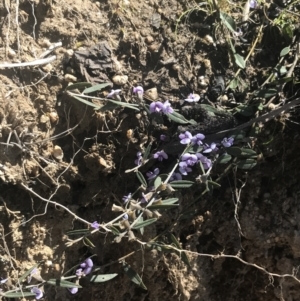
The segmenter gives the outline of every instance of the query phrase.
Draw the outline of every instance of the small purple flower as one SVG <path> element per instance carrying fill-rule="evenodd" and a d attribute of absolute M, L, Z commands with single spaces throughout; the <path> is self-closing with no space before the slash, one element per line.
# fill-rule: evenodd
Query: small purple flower
<path fill-rule="evenodd" d="M 110 93 L 105 97 L 108 98 L 114 98 L 114 99 L 118 98 L 119 95 L 121 91 L 121 89 L 112 90 L 114 89 L 112 89 Z"/>
<path fill-rule="evenodd" d="M 200 100 L 200 96 L 196 94 L 192 93 L 190 94 L 189 94 L 187 99 L 185 99 L 185 101 L 190 102 L 198 102 Z"/>
<path fill-rule="evenodd" d="M 211 143 L 210 146 L 206 144 L 204 147 L 204 149 L 203 153 L 205 153 L 216 152 L 218 149 L 216 145 L 216 143 Z"/>
<path fill-rule="evenodd" d="M 126 203 L 131 199 L 132 195 L 130 192 L 127 196 L 125 196 L 127 195 L 123 196 L 122 201 L 123 199 L 124 203 Z"/>
<path fill-rule="evenodd" d="M 234 139 L 233 137 L 227 138 L 226 137 L 222 140 L 221 144 L 225 147 L 231 147 L 233 145 Z"/>
<path fill-rule="evenodd" d="M 84 275 L 88 275 L 92 270 L 93 264 L 93 262 L 91 258 L 87 258 L 84 262 L 79 265 L 81 266 L 79 267 L 84 268 L 83 273 Z"/>
<path fill-rule="evenodd" d="M 139 93 L 143 94 L 144 92 L 144 91 L 143 87 L 139 86 L 135 86 L 137 87 L 133 87 L 133 93 L 135 94 L 139 94 Z"/>
<path fill-rule="evenodd" d="M 193 137 L 191 133 L 187 131 L 186 132 L 179 135 L 180 140 L 181 139 L 180 143 L 183 144 L 189 144 L 192 140 Z"/>
<path fill-rule="evenodd" d="M 163 161 L 164 159 L 168 159 L 168 155 L 162 150 L 163 151 L 157 151 L 154 155 L 153 153 L 153 158 L 156 159 L 160 160 L 158 161 Z"/>
<path fill-rule="evenodd" d="M 143 157 L 141 152 L 137 152 L 137 159 L 134 161 L 137 166 L 138 164 L 138 166 L 142 164 L 143 160 Z"/>
<path fill-rule="evenodd" d="M 171 182 L 177 180 L 182 180 L 182 175 L 180 173 L 176 173 L 176 172 L 172 174 L 169 181 Z"/>
<path fill-rule="evenodd" d="M 38 273 L 38 269 L 36 268 L 34 268 L 30 273 L 28 276 L 27 281 L 27 283 L 30 283 L 32 279 L 32 275 L 37 274 Z"/>
<path fill-rule="evenodd" d="M 189 166 L 193 166 L 196 162 L 197 164 L 198 159 L 196 155 L 195 154 L 185 153 L 183 156 L 182 154 L 181 161 L 186 162 L 186 164 Z"/>
<path fill-rule="evenodd" d="M 97 221 L 93 221 L 95 222 L 91 223 L 90 227 L 91 225 L 91 228 L 98 229 L 99 229 L 100 226 L 98 222 Z"/>
<path fill-rule="evenodd" d="M 38 300 L 42 298 L 43 296 L 43 292 L 37 287 L 33 287 L 31 290 L 31 292 L 35 294 L 35 298 Z"/>
<path fill-rule="evenodd" d="M 76 273 L 77 278 L 78 277 L 82 276 L 82 268 L 78 268 L 80 269 L 77 269 L 75 275 Z"/>
<path fill-rule="evenodd" d="M 152 180 L 152 179 L 156 178 L 156 177 L 159 173 L 160 172 L 159 168 L 155 168 L 153 172 L 151 171 L 147 172 L 146 174 L 148 178 L 148 180 Z"/>
<path fill-rule="evenodd" d="M 155 112 L 157 113 L 162 111 L 164 106 L 163 103 L 162 103 L 159 101 L 155 102 L 153 102 L 151 103 L 149 108 L 151 113 L 155 113 Z"/>
<path fill-rule="evenodd" d="M 182 175 L 187 175 L 187 173 L 192 171 L 192 170 L 187 164 L 184 160 L 183 162 L 180 162 L 179 165 L 179 170 Z"/>
<path fill-rule="evenodd" d="M 123 216 L 123 220 L 128 220 L 129 217 L 127 213 Z"/>
<path fill-rule="evenodd" d="M 163 134 L 160 135 L 160 140 L 162 141 L 166 141 L 167 140 L 167 136 Z"/>
<path fill-rule="evenodd" d="M 212 161 L 205 156 L 200 153 L 196 153 L 196 155 L 198 159 L 198 161 L 200 161 L 202 163 L 203 167 L 205 170 L 209 169 L 212 165 Z"/>
<path fill-rule="evenodd" d="M 251 9 L 256 9 L 258 5 L 257 1 L 255 0 L 250 0 L 250 4 L 249 2 L 250 6 Z"/>
<path fill-rule="evenodd" d="M 171 106 L 171 105 L 168 100 L 164 102 L 163 107 L 162 109 L 164 114 L 170 114 L 174 112 L 174 110 Z"/>
<path fill-rule="evenodd" d="M 191 138 L 191 143 L 192 145 L 196 145 L 197 144 L 198 146 L 203 145 L 202 139 L 203 141 L 205 138 L 205 136 L 203 134 L 199 133 L 197 134 Z"/>
<path fill-rule="evenodd" d="M 78 291 L 78 287 L 74 287 L 72 288 L 68 288 L 68 290 L 69 290 L 71 294 L 76 294 Z"/>

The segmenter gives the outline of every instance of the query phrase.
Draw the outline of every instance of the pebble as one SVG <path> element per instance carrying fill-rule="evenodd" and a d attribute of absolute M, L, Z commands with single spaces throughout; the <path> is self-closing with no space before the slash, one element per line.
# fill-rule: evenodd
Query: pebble
<path fill-rule="evenodd" d="M 128 76 L 126 75 L 115 75 L 112 79 L 113 83 L 117 85 L 121 86 L 125 85 L 128 81 Z"/>
<path fill-rule="evenodd" d="M 62 150 L 61 147 L 56 145 L 55 147 L 54 145 L 54 148 L 52 152 L 53 157 L 58 161 L 62 161 L 64 155 Z"/>
<path fill-rule="evenodd" d="M 158 95 L 157 88 L 154 87 L 154 88 L 149 89 L 144 92 L 145 96 L 147 96 L 149 99 L 154 101 L 158 99 Z"/>
<path fill-rule="evenodd" d="M 76 82 L 77 81 L 77 77 L 71 74 L 66 73 L 64 77 L 65 81 L 70 82 Z"/>
<path fill-rule="evenodd" d="M 49 62 L 48 64 L 47 64 L 43 66 L 42 65 L 42 70 L 48 73 L 50 73 L 52 71 L 53 67 Z"/>

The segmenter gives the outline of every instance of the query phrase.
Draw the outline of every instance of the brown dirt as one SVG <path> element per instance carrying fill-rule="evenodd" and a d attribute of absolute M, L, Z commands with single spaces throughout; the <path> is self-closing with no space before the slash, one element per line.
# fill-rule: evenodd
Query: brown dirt
<path fill-rule="evenodd" d="M 103 269 L 104 273 L 119 273 L 118 277 L 108 282 L 100 284 L 83 283 L 84 288 L 74 297 L 65 289 L 46 286 L 44 300 L 213 300 L 299 300 L 299 283 L 290 278 L 270 278 L 262 271 L 231 258 L 210 259 L 204 256 L 188 255 L 192 267 L 187 267 L 177 254 L 141 248 L 140 243 L 123 240 L 118 244 L 113 242 L 113 235 L 96 234 L 90 238 L 96 246 L 93 250 L 81 242 L 66 248 L 66 231 L 85 227 L 68 213 L 43 202 L 22 188 L 24 184 L 46 199 L 51 198 L 88 221 L 107 222 L 117 215 L 110 210 L 113 203 L 120 205 L 122 196 L 136 189 L 138 183 L 133 173 L 124 174 L 125 170 L 132 168 L 136 153 L 143 146 L 155 139 L 150 132 L 147 118 L 126 110 L 118 109 L 111 112 L 97 113 L 63 93 L 68 84 L 66 73 L 74 73 L 78 81 L 85 81 L 74 60 L 70 58 L 71 51 L 85 50 L 104 41 L 111 50 L 112 60 L 110 68 L 98 75 L 97 79 L 112 81 L 114 75 L 128 75 L 128 81 L 122 88 L 126 98 L 130 97 L 132 87 L 141 83 L 146 89 L 157 88 L 160 99 L 171 99 L 175 104 L 190 92 L 203 90 L 199 76 L 204 74 L 210 82 L 215 74 L 231 74 L 232 63 L 222 42 L 217 49 L 206 36 L 210 31 L 199 26 L 210 21 L 202 11 L 191 11 L 189 21 L 176 23 L 184 12 L 195 7 L 189 2 L 172 0 L 160 1 L 95 1 L 87 0 L 45 1 L 21 1 L 18 8 L 19 24 L 16 24 L 16 3 L 11 1 L 8 12 L 3 1 L 0 5 L 1 34 L 0 62 L 26 62 L 37 58 L 51 43 L 62 42 L 62 47 L 55 50 L 56 60 L 47 66 L 6 69 L 0 70 L 0 134 L 1 220 L 0 277 L 9 276 L 12 284 L 26 270 L 41 260 L 40 273 L 45 279 L 58 277 L 88 256 L 93 255 L 95 264 L 101 266 L 117 260 L 133 251 L 137 252 L 125 260 L 141 275 L 148 290 L 143 290 L 129 280 L 123 272 L 120 264 L 114 264 Z M 237 255 L 244 260 L 277 274 L 296 274 L 300 263 L 299 186 L 298 158 L 295 154 L 299 148 L 299 136 L 289 122 L 271 144 L 264 143 L 264 159 L 254 170 L 247 172 L 231 172 L 222 182 L 222 188 L 200 199 L 171 229 L 185 250 L 201 253 Z M 177 212 L 165 213 L 157 225 L 149 228 L 141 239 L 147 241 L 172 224 Z M 179 211 L 202 193 L 201 186 L 176 193 L 180 199 Z M 258 65 L 248 69 L 245 76 L 249 82 L 261 72 Z M 157 28 L 150 25 L 154 13 L 162 18 Z M 64 155 L 62 160 L 54 159 L 53 151 L 58 148 Z M 236 218 L 240 225 L 240 231 L 235 216 L 236 193 L 241 190 Z M 269 135 L 259 137 L 263 141 L 268 141 Z"/>

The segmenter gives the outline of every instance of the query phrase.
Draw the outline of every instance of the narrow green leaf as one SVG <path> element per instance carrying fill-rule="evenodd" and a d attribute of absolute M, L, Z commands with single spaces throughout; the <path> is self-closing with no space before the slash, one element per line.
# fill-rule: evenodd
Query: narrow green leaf
<path fill-rule="evenodd" d="M 257 161 L 253 159 L 245 159 L 247 160 L 242 160 L 237 163 L 237 167 L 240 169 L 247 170 L 252 169 L 255 165 L 256 167 Z"/>
<path fill-rule="evenodd" d="M 233 90 L 234 90 L 239 86 L 239 82 L 237 78 L 235 78 L 230 82 L 229 87 L 230 88 Z"/>
<path fill-rule="evenodd" d="M 135 110 L 140 111 L 140 108 L 139 110 L 138 105 L 135 104 L 131 104 L 123 102 L 110 99 L 105 99 L 108 101 L 119 106 L 121 106 L 129 108 Z"/>
<path fill-rule="evenodd" d="M 253 159 L 257 157 L 257 154 L 254 150 L 246 148 L 232 147 L 226 149 L 227 153 L 235 157 L 240 158 L 249 158 Z"/>
<path fill-rule="evenodd" d="M 146 208 L 149 209 L 170 209 L 175 208 L 179 206 L 179 204 L 159 204 L 155 205 L 156 204 L 152 205 Z"/>
<path fill-rule="evenodd" d="M 35 296 L 35 294 L 30 292 L 5 292 L 7 293 L 2 293 L 2 297 L 11 298 L 15 298 L 30 297 Z"/>
<path fill-rule="evenodd" d="M 76 230 L 71 230 L 66 232 L 67 235 L 85 235 L 91 232 L 89 231 L 91 230 L 85 229 L 78 229 Z"/>
<path fill-rule="evenodd" d="M 236 64 L 242 69 L 243 69 L 247 66 L 246 65 L 245 61 L 243 57 L 237 53 L 235 53 L 234 56 Z"/>
<path fill-rule="evenodd" d="M 221 186 L 220 184 L 210 180 L 208 180 L 207 183 L 213 187 L 218 188 L 222 187 Z"/>
<path fill-rule="evenodd" d="M 235 32 L 236 32 L 236 26 L 235 22 L 232 18 L 232 17 L 227 14 L 223 12 L 220 12 L 220 18 L 225 25 L 230 31 Z"/>
<path fill-rule="evenodd" d="M 187 188 L 191 187 L 194 183 L 194 182 L 186 180 L 180 180 L 176 181 L 173 181 L 168 184 L 170 184 L 172 188 Z"/>
<path fill-rule="evenodd" d="M 148 158 L 151 150 L 152 144 L 152 142 L 150 142 L 147 147 L 144 153 L 143 157 L 143 161 L 146 161 Z"/>
<path fill-rule="evenodd" d="M 157 218 L 150 218 L 152 219 L 148 219 L 142 222 L 137 223 L 131 228 L 134 229 L 141 229 L 139 228 L 145 227 L 157 221 Z"/>
<path fill-rule="evenodd" d="M 76 283 L 61 279 L 49 279 L 49 280 L 45 282 L 51 285 L 62 287 L 71 288 L 76 287 L 81 288 L 83 287 L 77 284 Z"/>
<path fill-rule="evenodd" d="M 269 98 L 277 94 L 277 90 L 275 89 L 269 88 L 271 89 L 264 89 L 254 92 L 255 96 L 263 98 Z"/>
<path fill-rule="evenodd" d="M 99 108 L 94 108 L 95 111 L 103 112 L 107 111 L 111 111 L 119 107 L 119 106 L 110 102 L 108 102 L 108 103 L 102 106 L 97 107 Z"/>
<path fill-rule="evenodd" d="M 112 232 L 114 235 L 119 235 L 120 233 L 118 229 L 111 225 L 108 226 L 108 227 Z"/>
<path fill-rule="evenodd" d="M 273 81 L 268 84 L 271 86 L 281 85 L 288 82 L 289 82 L 293 80 L 293 77 L 283 77 L 285 78 L 280 78 Z"/>
<path fill-rule="evenodd" d="M 144 227 L 142 227 L 138 229 L 140 231 L 141 235 L 144 235 Z M 139 223 L 143 223 L 144 221 L 144 219 L 142 215 L 139 220 Z"/>
<path fill-rule="evenodd" d="M 248 117 L 248 116 L 252 116 L 255 112 L 253 107 L 254 106 L 250 105 L 241 104 L 235 108 L 236 112 L 237 112 L 242 115 Z"/>
<path fill-rule="evenodd" d="M 154 185 L 155 189 L 156 189 L 161 185 L 162 181 L 162 180 L 159 176 L 155 178 Z"/>
<path fill-rule="evenodd" d="M 101 108 L 100 106 L 95 104 L 80 97 L 73 95 L 70 93 L 69 95 L 76 99 L 77 100 L 87 105 L 98 109 Z"/>
<path fill-rule="evenodd" d="M 30 275 L 32 271 L 40 265 L 40 263 L 38 263 L 36 264 L 23 274 L 18 280 L 19 283 L 23 282 L 26 278 L 26 277 Z"/>
<path fill-rule="evenodd" d="M 112 83 L 100 83 L 102 84 L 98 84 L 91 87 L 87 88 L 81 93 L 86 94 L 87 94 L 102 90 L 103 89 L 108 86 L 112 86 Z"/>
<path fill-rule="evenodd" d="M 280 57 L 282 57 L 289 53 L 290 49 L 289 45 L 288 47 L 283 48 L 280 53 Z"/>
<path fill-rule="evenodd" d="M 197 124 L 197 122 L 193 120 L 187 120 L 184 116 L 179 113 L 175 111 L 171 114 L 167 114 L 168 118 L 175 122 L 182 124 Z"/>
<path fill-rule="evenodd" d="M 78 82 L 80 83 L 75 83 L 68 86 L 66 88 L 67 91 L 79 89 L 79 90 L 83 89 L 87 87 L 91 87 L 93 85 L 89 82 Z"/>
<path fill-rule="evenodd" d="M 115 274 L 106 274 L 94 275 L 90 278 L 90 282 L 96 283 L 105 282 L 110 280 L 116 277 L 119 274 L 113 273 Z"/>
<path fill-rule="evenodd" d="M 232 156 L 226 153 L 225 153 L 219 157 L 216 162 L 217 163 L 221 164 L 225 164 L 229 162 L 232 158 Z"/>
<path fill-rule="evenodd" d="M 190 267 L 191 267 L 190 262 L 185 252 L 183 251 L 179 252 L 179 250 L 177 253 L 185 264 Z M 170 236 L 171 240 L 174 244 L 176 248 L 182 250 L 182 249 L 179 242 L 178 241 L 175 236 L 171 233 L 170 232 Z"/>
<path fill-rule="evenodd" d="M 123 262 L 123 267 L 125 274 L 129 277 L 131 281 L 138 285 L 142 288 L 146 290 L 147 290 L 147 288 L 144 284 L 141 278 L 137 272 L 133 269 L 132 269 L 130 265 L 125 262 Z"/>
<path fill-rule="evenodd" d="M 141 184 L 146 188 L 148 187 L 147 181 L 145 179 L 142 173 L 138 171 L 136 171 L 136 175 Z"/>
<path fill-rule="evenodd" d="M 83 243 L 87 246 L 93 248 L 95 248 L 95 245 L 86 237 L 83 238 Z"/>
<path fill-rule="evenodd" d="M 166 205 L 170 204 L 174 204 L 174 203 L 178 202 L 179 199 L 177 198 L 168 198 L 170 199 L 166 199 L 162 201 L 162 204 Z"/>

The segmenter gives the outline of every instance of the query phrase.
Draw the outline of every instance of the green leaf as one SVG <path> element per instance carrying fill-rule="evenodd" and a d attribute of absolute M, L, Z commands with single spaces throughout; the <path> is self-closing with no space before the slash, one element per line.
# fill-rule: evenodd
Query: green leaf
<path fill-rule="evenodd" d="M 91 232 L 89 231 L 91 230 L 85 229 L 78 229 L 76 230 L 71 230 L 66 232 L 67 235 L 85 235 Z"/>
<path fill-rule="evenodd" d="M 102 106 L 97 107 L 99 108 L 94 108 L 94 110 L 102 112 L 108 111 L 112 111 L 117 108 L 119 107 L 119 106 L 110 102 L 108 102 L 108 103 Z"/>
<path fill-rule="evenodd" d="M 107 101 L 112 103 L 116 105 L 125 107 L 138 111 L 140 111 L 140 108 L 139 110 L 138 105 L 134 104 L 131 104 L 123 102 L 110 99 L 106 99 Z"/>
<path fill-rule="evenodd" d="M 227 153 L 235 157 L 240 158 L 250 158 L 252 159 L 257 157 L 257 153 L 254 150 L 246 148 L 232 147 L 226 149 Z"/>
<path fill-rule="evenodd" d="M 70 93 L 69 95 L 76 99 L 77 100 L 87 105 L 98 109 L 101 108 L 100 106 L 95 104 L 80 97 L 73 95 Z"/>
<path fill-rule="evenodd" d="M 188 120 L 182 115 L 174 111 L 172 114 L 168 114 L 167 117 L 173 121 L 180 124 L 196 124 L 198 123 L 193 120 Z"/>
<path fill-rule="evenodd" d="M 156 178 L 154 182 L 154 186 L 156 190 L 161 184 L 162 182 L 162 180 L 159 176 L 157 177 Z"/>
<path fill-rule="evenodd" d="M 179 199 L 177 198 L 170 198 L 165 200 L 164 201 L 163 199 L 162 204 L 166 205 L 170 204 L 174 204 L 174 203 L 178 202 Z"/>
<path fill-rule="evenodd" d="M 147 160 L 149 156 L 151 150 L 152 144 L 152 142 L 150 142 L 147 147 L 144 153 L 143 157 L 143 161 Z"/>
<path fill-rule="evenodd" d="M 120 233 L 118 229 L 111 225 L 108 226 L 108 227 L 112 232 L 113 234 L 118 236 Z"/>
<path fill-rule="evenodd" d="M 232 18 L 232 17 L 227 14 L 223 12 L 220 12 L 220 18 L 225 25 L 230 31 L 235 32 L 236 32 L 236 26 L 235 22 Z"/>
<path fill-rule="evenodd" d="M 83 243 L 87 246 L 93 248 L 95 248 L 95 245 L 86 237 L 83 238 Z"/>
<path fill-rule="evenodd" d="M 19 284 L 20 283 L 24 281 L 26 277 L 30 275 L 32 271 L 40 265 L 40 263 L 38 263 L 33 266 L 21 276 L 18 280 Z"/>
<path fill-rule="evenodd" d="M 175 252 L 179 255 L 182 260 L 187 266 L 191 267 L 190 262 L 185 252 L 184 251 L 178 252 L 180 251 Z M 182 249 L 179 242 L 178 241 L 175 236 L 171 233 L 170 232 L 170 237 L 172 242 L 173 242 L 177 249 L 183 250 Z"/>
<path fill-rule="evenodd" d="M 131 266 L 125 262 L 122 263 L 125 274 L 129 277 L 131 281 L 138 285 L 142 288 L 146 290 L 147 290 L 147 288 L 144 284 L 141 278 L 135 270 L 131 268 Z"/>
<path fill-rule="evenodd" d="M 91 87 L 87 88 L 81 93 L 86 94 L 87 94 L 102 90 L 103 89 L 108 86 L 112 86 L 112 83 L 100 83 L 102 84 L 98 84 Z"/>
<path fill-rule="evenodd" d="M 271 86 L 281 85 L 288 82 L 289 82 L 293 80 L 293 77 L 283 77 L 285 78 L 280 78 L 273 81 L 268 84 Z"/>
<path fill-rule="evenodd" d="M 276 89 L 268 88 L 270 89 L 265 89 L 257 91 L 254 94 L 255 96 L 263 98 L 269 98 L 277 94 L 277 90 Z"/>
<path fill-rule="evenodd" d="M 282 57 L 289 53 L 290 49 L 289 45 L 288 47 L 283 48 L 280 53 L 280 57 Z"/>
<path fill-rule="evenodd" d="M 194 182 L 186 180 L 180 180 L 176 181 L 173 181 L 168 184 L 170 184 L 172 188 L 187 188 L 191 187 L 194 183 Z"/>
<path fill-rule="evenodd" d="M 148 187 L 147 181 L 145 179 L 142 173 L 138 171 L 136 171 L 136 174 L 138 179 L 142 185 L 146 188 Z"/>
<path fill-rule="evenodd" d="M 239 85 L 239 80 L 236 78 L 235 78 L 230 82 L 229 87 L 230 89 L 235 90 Z"/>
<path fill-rule="evenodd" d="M 11 298 L 17 298 L 28 297 L 35 296 L 35 294 L 30 292 L 5 292 L 7 293 L 2 293 L 2 297 Z"/>
<path fill-rule="evenodd" d="M 79 90 L 83 89 L 87 87 L 91 87 L 93 85 L 89 82 L 78 82 L 80 83 L 75 83 L 68 86 L 66 88 L 67 91 L 79 89 Z"/>
<path fill-rule="evenodd" d="M 255 112 L 253 107 L 254 106 L 250 105 L 241 104 L 235 108 L 236 112 L 237 112 L 242 115 L 245 116 L 252 116 Z"/>
<path fill-rule="evenodd" d="M 61 279 L 50 279 L 45 283 L 52 285 L 62 287 L 71 288 L 76 287 L 81 288 L 83 287 L 77 284 L 76 283 Z"/>
<path fill-rule="evenodd" d="M 157 218 L 150 218 L 152 219 L 148 219 L 142 222 L 137 223 L 131 228 L 134 229 L 139 229 L 143 227 L 145 227 L 152 224 L 153 223 L 157 221 Z"/>
<path fill-rule="evenodd" d="M 232 158 L 232 156 L 226 153 L 222 154 L 224 155 L 219 156 L 216 162 L 218 165 L 218 163 L 221 164 L 227 164 Z"/>
<path fill-rule="evenodd" d="M 106 274 L 94 275 L 90 278 L 90 282 L 96 283 L 105 282 L 110 280 L 116 277 L 119 274 L 113 273 L 115 274 Z"/>
<path fill-rule="evenodd" d="M 149 209 L 168 209 L 175 208 L 179 206 L 179 204 L 157 204 L 152 205 L 146 208 Z"/>
<path fill-rule="evenodd" d="M 220 184 L 210 180 L 208 180 L 207 183 L 210 187 L 211 188 L 219 188 L 222 186 Z"/>
<path fill-rule="evenodd" d="M 241 69 L 243 69 L 247 66 L 246 65 L 244 58 L 237 53 L 234 54 L 235 62 Z"/>
<path fill-rule="evenodd" d="M 242 160 L 237 163 L 237 167 L 240 169 L 247 170 L 252 169 L 257 163 L 257 161 L 253 159 L 245 159 L 247 160 Z"/>

